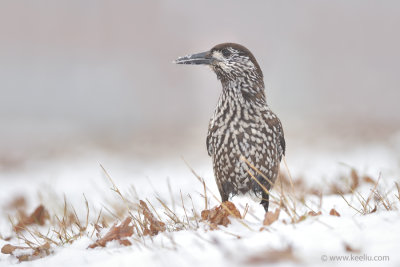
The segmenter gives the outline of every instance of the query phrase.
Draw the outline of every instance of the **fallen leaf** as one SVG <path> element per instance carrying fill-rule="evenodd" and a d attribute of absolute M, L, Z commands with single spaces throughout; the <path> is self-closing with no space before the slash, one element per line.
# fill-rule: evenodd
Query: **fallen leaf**
<path fill-rule="evenodd" d="M 360 253 L 360 250 L 359 249 L 355 249 L 348 244 L 346 243 L 344 243 L 345 249 L 347 252 L 358 253 Z"/>
<path fill-rule="evenodd" d="M 307 215 L 305 214 L 301 216 L 296 220 L 298 221 L 294 220 L 294 222 L 293 221 L 292 219 L 292 221 L 293 223 L 299 223 L 300 222 L 304 221 L 307 217 Z"/>
<path fill-rule="evenodd" d="M 25 261 L 36 260 L 34 259 L 42 258 L 50 254 L 50 244 L 46 242 L 46 243 L 40 246 L 34 247 L 28 247 L 14 246 L 10 244 L 7 244 L 2 247 L 1 252 L 1 253 L 15 256 L 17 258 L 20 262 Z M 18 250 L 18 254 L 14 255 L 14 251 Z"/>
<path fill-rule="evenodd" d="M 256 255 L 254 255 L 249 258 L 244 262 L 247 264 L 271 264 L 286 261 L 296 262 L 300 262 L 300 260 L 293 254 L 293 250 L 290 246 L 286 248 L 281 250 L 279 250 L 273 249 L 265 251 Z"/>
<path fill-rule="evenodd" d="M 129 241 L 130 240 L 125 239 L 121 240 L 119 240 L 119 243 L 124 246 L 129 246 L 133 244 Z"/>
<path fill-rule="evenodd" d="M 332 208 L 333 209 L 331 209 L 329 214 L 332 216 L 336 216 L 340 217 L 340 215 L 336 210 Z"/>
<path fill-rule="evenodd" d="M 267 226 L 270 225 L 277 220 L 278 220 L 280 213 L 280 209 L 278 208 L 274 210 L 276 211 L 274 212 L 269 212 L 271 211 L 266 212 L 265 217 L 263 223 L 263 225 Z"/>
<path fill-rule="evenodd" d="M 322 213 L 320 210 L 317 214 L 315 211 L 309 211 L 308 214 L 310 216 L 318 216 L 322 214 Z"/>
<path fill-rule="evenodd" d="M 333 184 L 330 185 L 330 187 L 329 194 L 340 195 L 344 193 L 342 189 L 341 189 L 339 185 L 333 183 Z"/>
<path fill-rule="evenodd" d="M 15 198 L 8 204 L 7 203 L 6 209 L 15 210 L 24 210 L 26 207 L 26 200 L 23 196 L 19 196 Z"/>
<path fill-rule="evenodd" d="M 350 174 L 352 183 L 350 188 L 351 188 L 352 192 L 353 191 L 359 186 L 359 177 L 357 171 L 354 169 L 352 169 Z"/>
<path fill-rule="evenodd" d="M 364 182 L 369 183 L 375 185 L 376 183 L 376 181 L 370 177 L 368 176 L 364 176 L 363 179 Z"/>
<path fill-rule="evenodd" d="M 19 222 L 13 229 L 17 232 L 24 230 L 26 226 L 32 225 L 33 224 L 44 225 L 45 221 L 49 219 L 49 215 L 47 211 L 42 204 L 35 209 L 35 210 L 30 216 L 26 217 L 25 216 L 21 218 Z"/>
<path fill-rule="evenodd" d="M 375 204 L 374 208 L 369 212 L 372 213 L 373 213 L 377 211 L 377 207 Z"/>
<path fill-rule="evenodd" d="M 25 249 L 25 247 L 15 246 L 14 246 L 10 244 L 7 244 L 3 246 L 1 250 L 1 253 L 6 254 L 12 254 L 13 251 L 17 249 Z"/>
<path fill-rule="evenodd" d="M 164 232 L 166 229 L 165 223 L 161 221 L 157 220 L 157 219 L 149 209 L 147 205 L 144 201 L 140 200 L 140 209 L 144 216 L 144 226 L 143 235 L 149 235 L 153 236 L 158 234 L 160 232 Z"/>
<path fill-rule="evenodd" d="M 127 240 L 123 239 L 124 238 L 129 237 L 133 235 L 133 226 L 128 225 L 131 223 L 131 219 L 132 218 L 128 217 L 118 226 L 114 224 L 106 235 L 102 238 L 98 239 L 95 243 L 91 244 L 88 248 L 103 247 L 105 247 L 107 243 L 111 241 L 116 240 L 122 245 L 126 246 L 131 245 L 131 242 Z"/>
<path fill-rule="evenodd" d="M 226 201 L 217 206 L 216 206 L 210 210 L 204 210 L 201 212 L 201 216 L 203 221 L 208 221 L 210 225 L 210 230 L 214 230 L 218 228 L 218 225 L 222 225 L 226 227 L 230 222 L 229 218 L 227 217 L 232 216 L 238 218 L 242 218 L 240 213 L 232 202 Z"/>

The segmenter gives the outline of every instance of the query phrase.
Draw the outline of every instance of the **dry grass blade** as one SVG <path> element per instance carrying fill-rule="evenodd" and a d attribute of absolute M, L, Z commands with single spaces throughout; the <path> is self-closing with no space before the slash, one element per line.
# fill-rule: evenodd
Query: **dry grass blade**
<path fill-rule="evenodd" d="M 207 191 L 205 182 L 204 180 L 202 181 L 203 185 L 204 195 L 205 205 L 205 209 L 208 209 L 208 204 Z"/>
<path fill-rule="evenodd" d="M 119 195 L 125 204 L 129 213 L 131 213 L 131 209 L 130 208 L 129 203 L 122 194 L 118 187 L 116 185 L 111 177 L 101 163 L 100 166 L 106 176 L 112 184 L 113 188 L 110 188 Z"/>
<path fill-rule="evenodd" d="M 400 202 L 400 187 L 398 183 L 396 181 L 395 183 L 397 190 L 398 195 L 396 196 Z"/>
<path fill-rule="evenodd" d="M 392 210 L 392 206 L 387 198 L 387 195 L 383 196 L 378 192 L 376 191 L 374 191 L 374 195 L 378 198 L 386 210 L 388 211 Z"/>
<path fill-rule="evenodd" d="M 363 214 L 362 210 L 360 210 L 356 208 L 348 202 L 346 198 L 345 198 L 343 194 L 340 193 L 339 195 L 341 196 L 348 206 L 355 210 L 356 211 L 358 212 L 356 213 Z"/>
<path fill-rule="evenodd" d="M 365 207 L 369 205 L 369 203 L 373 196 L 373 192 L 377 190 L 376 189 L 379 183 L 381 176 L 382 175 L 379 175 L 378 179 L 374 185 L 374 186 L 369 195 L 366 201 L 365 200 L 364 211 L 364 215 L 366 211 L 366 208 Z"/>
<path fill-rule="evenodd" d="M 190 194 L 187 196 L 190 198 L 192 205 L 192 213 L 196 223 L 196 230 L 199 226 L 198 219 L 198 216 L 195 210 L 193 200 Z"/>
<path fill-rule="evenodd" d="M 246 219 L 245 218 L 249 210 L 249 206 L 248 203 L 246 203 L 243 214 L 242 219 Z"/>
<path fill-rule="evenodd" d="M 165 214 L 173 221 L 174 221 L 175 224 L 179 224 L 183 225 L 184 224 L 172 210 L 166 205 L 164 201 L 163 201 L 159 198 L 156 199 L 162 204 L 162 205 L 165 210 Z"/>
<path fill-rule="evenodd" d="M 172 208 L 173 211 L 176 211 L 176 208 L 175 199 L 174 199 L 172 190 L 170 180 L 168 177 L 167 180 L 168 190 L 171 198 Z"/>
<path fill-rule="evenodd" d="M 187 222 L 187 224 L 190 228 L 190 223 L 186 210 L 183 199 L 181 190 L 180 189 L 180 194 L 182 206 L 184 211 Z"/>
<path fill-rule="evenodd" d="M 293 193 L 294 191 L 294 186 L 292 176 L 287 164 L 286 157 L 284 154 L 283 157 L 284 164 L 290 179 L 289 179 L 291 186 Z"/>
<path fill-rule="evenodd" d="M 250 167 L 260 175 L 272 186 L 273 184 L 271 180 L 264 174 L 259 170 L 243 156 L 242 156 L 239 158 L 243 161 Z"/>

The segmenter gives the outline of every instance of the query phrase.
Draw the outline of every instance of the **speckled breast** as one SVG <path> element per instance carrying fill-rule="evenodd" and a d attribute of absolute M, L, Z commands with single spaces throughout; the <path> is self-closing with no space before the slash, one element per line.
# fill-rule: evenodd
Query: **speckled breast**
<path fill-rule="evenodd" d="M 225 193 L 233 195 L 240 194 L 244 194 L 251 190 L 258 194 L 263 190 L 255 180 L 258 179 L 268 190 L 276 179 L 280 161 L 276 130 L 273 125 L 269 125 L 268 119 L 273 119 L 275 114 L 266 112 L 248 112 L 245 120 L 242 115 L 240 120 L 233 116 L 229 119 L 221 120 L 222 118 L 216 119 L 211 136 L 211 144 L 213 148 L 213 159 L 214 171 L 218 186 L 222 188 Z M 263 176 L 271 180 L 270 184 Z"/>

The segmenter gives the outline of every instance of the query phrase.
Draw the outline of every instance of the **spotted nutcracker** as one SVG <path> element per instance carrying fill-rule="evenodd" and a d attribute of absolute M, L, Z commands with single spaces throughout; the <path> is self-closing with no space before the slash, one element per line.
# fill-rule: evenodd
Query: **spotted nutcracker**
<path fill-rule="evenodd" d="M 241 45 L 233 43 L 225 43 L 214 46 L 210 51 L 179 57 L 174 63 L 181 64 L 208 65 L 215 72 L 222 85 L 222 91 L 216 108 L 209 124 L 206 143 L 209 156 L 213 159 L 213 167 L 217 185 L 223 201 L 227 201 L 232 196 L 244 194 L 253 194 L 260 199 L 265 211 L 268 211 L 269 199 L 269 191 L 277 178 L 281 159 L 285 152 L 285 140 L 281 123 L 277 116 L 273 113 L 267 103 L 264 89 L 263 74 L 254 56 L 248 49 Z"/>

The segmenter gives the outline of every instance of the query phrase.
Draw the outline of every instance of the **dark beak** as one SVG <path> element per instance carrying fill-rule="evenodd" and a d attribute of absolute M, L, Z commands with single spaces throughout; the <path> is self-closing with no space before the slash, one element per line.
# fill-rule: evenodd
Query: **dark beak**
<path fill-rule="evenodd" d="M 201 65 L 209 65 L 212 63 L 212 59 L 211 55 L 209 51 L 206 52 L 189 55 L 182 57 L 180 57 L 172 63 L 180 64 L 184 64 Z"/>

